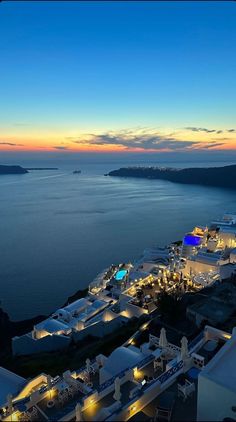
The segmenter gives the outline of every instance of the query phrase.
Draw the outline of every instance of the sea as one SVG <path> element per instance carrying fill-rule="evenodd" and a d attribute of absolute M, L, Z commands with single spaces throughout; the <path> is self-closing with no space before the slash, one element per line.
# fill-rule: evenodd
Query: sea
<path fill-rule="evenodd" d="M 68 297 L 80 289 L 86 288 L 99 272 L 112 264 L 123 262 L 133 262 L 140 257 L 145 248 L 156 246 L 164 246 L 173 241 L 182 239 L 184 234 L 196 225 L 205 225 L 226 211 L 236 211 L 236 196 L 234 191 L 220 188 L 178 184 L 166 181 L 110 177 L 103 176 L 109 171 L 128 165 L 159 165 L 158 161 L 152 162 L 123 160 L 112 162 L 101 157 L 96 160 L 82 160 L 58 159 L 49 164 L 59 170 L 32 171 L 24 175 L 0 175 L 0 305 L 9 315 L 12 320 L 20 320 L 33 317 L 40 314 L 47 315 L 63 305 Z M 162 162 L 160 166 L 175 167 L 194 167 L 235 164 L 229 162 L 201 163 Z M 32 160 L 19 160 L 18 165 L 30 167 L 48 167 L 48 162 Z M 80 169 L 82 174 L 72 174 L 75 169 Z"/>

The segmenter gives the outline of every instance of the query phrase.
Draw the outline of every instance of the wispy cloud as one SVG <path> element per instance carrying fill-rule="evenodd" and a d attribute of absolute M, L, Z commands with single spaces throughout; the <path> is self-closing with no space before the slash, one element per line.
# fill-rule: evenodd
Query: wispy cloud
<path fill-rule="evenodd" d="M 215 138 L 211 138 L 212 140 L 219 141 L 228 141 L 232 140 L 232 138 L 226 137 L 219 137 Z"/>
<path fill-rule="evenodd" d="M 211 129 L 199 127 L 186 127 L 183 129 L 194 132 L 198 132 L 213 133 L 220 134 L 224 132 L 235 132 L 236 130 L 236 129 Z"/>
<path fill-rule="evenodd" d="M 193 132 L 200 132 L 213 133 L 217 131 L 214 129 L 210 129 L 198 127 L 185 127 L 185 129 Z"/>
<path fill-rule="evenodd" d="M 9 142 L 0 142 L 0 145 L 15 146 L 13 147 L 17 146 L 16 147 L 20 146 L 24 146 L 24 144 L 21 144 Z"/>
<path fill-rule="evenodd" d="M 212 141 L 208 142 L 203 142 L 192 140 L 177 139 L 173 133 L 166 135 L 161 134 L 154 130 L 150 130 L 146 129 L 139 129 L 137 132 L 134 130 L 111 131 L 100 134 L 86 134 L 80 137 L 66 137 L 67 141 L 82 145 L 87 144 L 95 146 L 111 146 L 122 147 L 127 150 L 159 151 L 187 151 L 195 149 L 208 149 L 221 146 L 224 144 L 222 143 Z"/>
<path fill-rule="evenodd" d="M 70 148 L 68 146 L 64 146 L 60 145 L 58 146 L 53 146 L 52 148 L 59 150 L 66 150 Z"/>
<path fill-rule="evenodd" d="M 207 149 L 216 148 L 224 145 L 224 143 L 219 143 L 211 142 L 213 143 L 204 144 L 202 147 L 202 149 L 206 149 L 205 150 Z"/>

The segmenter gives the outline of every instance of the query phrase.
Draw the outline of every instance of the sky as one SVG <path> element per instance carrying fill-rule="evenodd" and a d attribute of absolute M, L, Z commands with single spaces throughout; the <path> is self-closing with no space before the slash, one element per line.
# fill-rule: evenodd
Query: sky
<path fill-rule="evenodd" d="M 29 151 L 66 153 L 83 152 L 130 152 L 161 153 L 236 150 L 236 1 L 222 2 L 111 2 L 72 2 L 68 1 L 32 2 L 0 2 L 0 151 L 15 152 Z"/>

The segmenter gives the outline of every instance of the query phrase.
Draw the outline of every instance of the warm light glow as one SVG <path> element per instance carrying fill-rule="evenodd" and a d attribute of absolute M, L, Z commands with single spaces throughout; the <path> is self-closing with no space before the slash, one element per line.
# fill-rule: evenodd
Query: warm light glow
<path fill-rule="evenodd" d="M 134 379 L 137 381 L 141 381 L 143 379 L 144 375 L 142 371 L 137 368 L 135 368 L 133 372 L 134 376 Z"/>
<path fill-rule="evenodd" d="M 223 337 L 228 340 L 229 339 L 231 339 L 232 335 L 228 334 L 224 334 Z"/>
<path fill-rule="evenodd" d="M 82 132 L 80 129 L 71 131 L 69 127 L 65 128 L 66 124 L 60 130 L 59 126 L 56 130 L 48 130 L 40 128 L 36 125 L 28 128 L 24 127 L 7 128 L 1 131 L 0 142 L 0 150 L 4 151 L 40 151 L 83 152 L 100 152 L 104 153 L 115 152 L 155 152 L 155 148 L 145 149 L 145 140 L 143 147 L 133 141 L 138 137 L 143 137 L 143 129 L 131 129 L 127 128 L 108 131 L 99 131 L 95 129 L 89 129 L 87 134 Z M 179 141 L 183 142 L 183 152 L 185 149 L 184 142 L 188 150 L 196 151 L 206 148 L 207 145 L 211 145 L 211 150 L 236 150 L 236 142 L 235 133 L 226 133 L 227 139 L 219 143 L 215 138 L 216 147 L 214 147 L 211 133 L 195 133 L 184 129 L 175 133 L 174 140 L 177 144 Z M 147 129 L 145 135 L 147 139 L 151 136 L 161 137 L 165 138 L 170 131 L 175 131 L 175 128 L 163 129 L 151 129 Z M 162 149 L 158 149 L 158 152 L 167 152 L 171 150 L 163 147 Z M 111 142 L 102 142 L 103 136 L 105 140 L 111 138 Z M 191 146 L 187 146 L 189 141 L 197 143 Z M 202 234 L 202 230 L 197 227 L 194 229 Z M 117 139 L 116 143 L 113 139 Z"/>
<path fill-rule="evenodd" d="M 19 420 L 19 417 L 21 414 L 18 410 L 14 412 L 4 420 L 14 422 Z"/>
<path fill-rule="evenodd" d="M 145 323 L 140 327 L 140 331 L 141 329 L 142 331 L 146 330 L 149 324 L 148 322 L 146 323 Z"/>

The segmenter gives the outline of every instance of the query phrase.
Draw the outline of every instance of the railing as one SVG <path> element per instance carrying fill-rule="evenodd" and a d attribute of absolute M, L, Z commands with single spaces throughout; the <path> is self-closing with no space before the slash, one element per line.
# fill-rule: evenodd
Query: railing
<path fill-rule="evenodd" d="M 144 390 L 148 388 L 155 383 L 158 382 L 161 384 L 162 384 L 168 380 L 170 378 L 183 367 L 183 361 L 181 360 L 172 367 L 167 371 L 151 381 L 146 384 L 143 389 Z"/>
<path fill-rule="evenodd" d="M 115 380 L 117 377 L 122 378 L 125 374 L 125 373 L 128 369 L 126 370 L 121 372 L 111 378 L 100 385 L 97 389 L 98 393 L 102 392 L 104 390 L 110 386 L 115 382 Z"/>
<path fill-rule="evenodd" d="M 180 347 L 175 345 L 171 343 L 168 343 L 167 348 L 168 350 L 168 347 L 171 351 L 172 350 L 176 352 L 180 352 L 181 348 Z"/>
<path fill-rule="evenodd" d="M 191 353 L 191 351 L 204 337 L 204 331 L 203 331 L 189 344 L 188 348 L 189 346 L 189 350 Z"/>
<path fill-rule="evenodd" d="M 183 364 L 184 364 L 183 360 L 182 360 L 177 363 L 177 364 L 172 367 L 166 372 L 158 377 L 157 379 L 162 385 L 165 382 L 177 372 L 181 369 L 183 368 Z"/>
<path fill-rule="evenodd" d="M 168 351 L 168 349 L 176 353 L 179 353 L 181 349 L 180 348 L 180 347 L 168 342 L 167 346 L 165 347 Z M 150 334 L 149 339 L 150 343 L 151 343 L 156 346 L 158 347 L 159 345 L 159 338 Z"/>
<path fill-rule="evenodd" d="M 147 383 L 142 389 L 138 390 L 137 391 L 133 396 L 131 400 L 128 401 L 125 405 L 126 406 L 130 404 L 133 400 L 142 395 L 144 391 L 152 385 L 156 383 L 156 382 L 160 382 L 160 384 L 163 384 L 165 382 L 181 369 L 183 368 L 183 362 L 182 360 L 179 362 L 171 368 L 166 372 L 150 382 Z M 112 416 L 119 413 L 120 409 L 118 409 L 109 414 L 105 420 L 106 421 Z"/>
<path fill-rule="evenodd" d="M 154 357 L 153 355 L 149 355 L 136 364 L 133 365 L 120 372 L 116 375 L 102 384 L 98 387 L 97 391 L 100 392 L 112 385 L 117 377 L 122 378 L 128 371 L 137 367 L 139 369 L 146 365 L 152 361 L 153 361 Z"/>
<path fill-rule="evenodd" d="M 152 345 L 156 345 L 159 346 L 159 338 L 151 334 L 149 336 L 149 341 Z"/>

